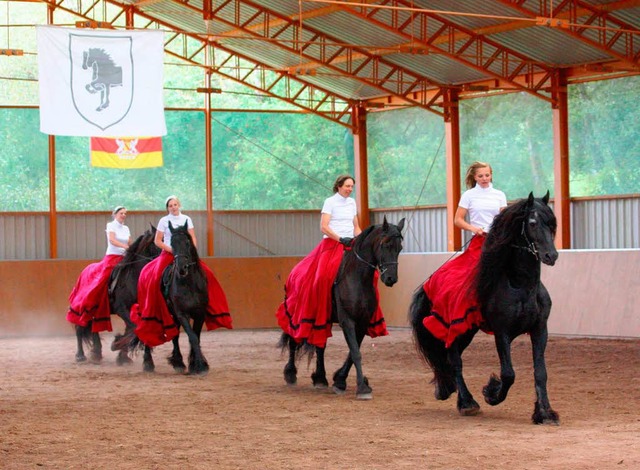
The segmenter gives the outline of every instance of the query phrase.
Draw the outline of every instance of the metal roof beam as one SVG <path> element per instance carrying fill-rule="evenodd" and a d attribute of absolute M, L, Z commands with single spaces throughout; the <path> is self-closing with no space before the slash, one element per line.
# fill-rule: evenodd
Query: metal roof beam
<path fill-rule="evenodd" d="M 553 70 L 515 51 L 511 50 L 472 31 L 431 12 L 421 11 L 415 8 L 415 4 L 402 0 L 382 0 L 377 6 L 341 4 L 341 9 L 355 16 L 401 36 L 416 45 L 425 47 L 428 51 L 442 55 L 484 74 L 508 83 L 512 86 L 552 103 L 552 97 L 541 92 L 550 82 Z M 523 74 L 528 77 L 524 85 L 515 80 L 516 76 Z M 402 14 L 388 14 L 388 9 L 402 12 Z M 490 55 L 488 60 L 484 54 L 485 50 Z M 490 67 L 499 61 L 500 66 Z M 375 8 L 380 5 L 388 8 Z"/>
<path fill-rule="evenodd" d="M 246 0 L 225 0 L 215 6 L 211 14 L 211 19 L 252 37 L 268 41 L 293 54 L 299 56 L 301 60 L 308 61 L 377 89 L 385 93 L 402 99 L 409 103 L 440 115 L 443 113 L 420 98 L 425 90 L 441 87 L 442 85 L 407 69 L 385 60 L 379 56 L 352 45 L 344 43 L 319 31 Z M 273 24 L 278 24 L 279 28 L 274 32 Z M 363 60 L 364 64 L 358 64 L 358 60 Z"/>
<path fill-rule="evenodd" d="M 516 10 L 520 14 L 530 18 L 545 17 L 556 20 L 566 20 L 561 24 L 557 26 L 557 30 L 564 34 L 571 36 L 589 45 L 636 69 L 640 66 L 640 52 L 636 51 L 640 42 L 640 32 L 637 28 L 614 17 L 611 12 L 640 6 L 640 0 L 630 0 L 611 3 L 604 5 L 591 5 L 581 0 L 565 0 L 554 7 L 553 11 L 550 11 L 546 2 L 540 2 L 538 11 L 533 11 L 507 0 L 494 0 Z M 586 36 L 589 32 L 593 33 L 594 29 L 598 31 L 594 38 Z M 624 50 L 623 54 L 615 48 Z"/>

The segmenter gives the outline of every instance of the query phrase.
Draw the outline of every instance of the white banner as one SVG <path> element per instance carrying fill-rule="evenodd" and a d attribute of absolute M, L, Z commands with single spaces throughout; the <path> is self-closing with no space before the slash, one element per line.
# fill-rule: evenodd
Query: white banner
<path fill-rule="evenodd" d="M 40 100 L 40 132 L 52 135 L 83 136 L 145 135 L 158 136 L 166 135 L 163 99 L 163 65 L 164 33 L 160 31 L 133 31 L 89 30 L 48 26 L 36 26 L 37 36 Z"/>

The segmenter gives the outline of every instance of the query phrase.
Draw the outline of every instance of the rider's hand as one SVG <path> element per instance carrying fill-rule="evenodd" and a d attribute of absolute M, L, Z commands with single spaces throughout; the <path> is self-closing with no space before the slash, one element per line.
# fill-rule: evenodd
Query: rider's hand
<path fill-rule="evenodd" d="M 340 243 L 347 247 L 350 247 L 353 241 L 353 238 L 349 237 L 341 237 L 339 240 Z"/>

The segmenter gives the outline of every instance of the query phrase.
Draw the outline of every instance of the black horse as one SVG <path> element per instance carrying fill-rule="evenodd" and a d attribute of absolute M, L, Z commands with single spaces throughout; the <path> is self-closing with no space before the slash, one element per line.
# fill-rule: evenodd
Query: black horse
<path fill-rule="evenodd" d="M 179 328 L 183 328 L 188 337 L 191 348 L 189 356 L 189 364 L 188 373 L 193 374 L 206 374 L 209 369 L 209 365 L 201 350 L 200 337 L 209 304 L 206 274 L 202 268 L 196 248 L 185 224 L 175 229 L 169 221 L 169 228 L 171 232 L 171 245 L 174 256 L 174 262 L 167 267 L 163 274 L 162 283 L 162 292 L 169 310 Z M 167 360 L 177 372 L 184 372 L 186 368 L 179 346 L 179 334 L 172 339 L 173 351 Z M 152 356 L 152 348 L 144 346 L 143 370 L 151 373 L 155 368 Z"/>
<path fill-rule="evenodd" d="M 92 77 L 90 82 L 84 87 L 88 92 L 93 94 L 100 91 L 100 104 L 95 111 L 100 111 L 109 107 L 110 103 L 110 92 L 112 87 L 122 86 L 123 82 L 122 73 L 122 67 L 116 65 L 108 52 L 100 48 L 91 48 L 83 52 L 83 59 L 82 68 L 85 70 L 92 68 Z"/>
<path fill-rule="evenodd" d="M 132 332 L 135 326 L 130 319 L 130 308 L 137 300 L 137 284 L 140 273 L 145 265 L 160 254 L 160 250 L 154 243 L 156 228 L 152 226 L 136 239 L 127 250 L 123 258 L 115 267 L 110 276 L 108 284 L 108 294 L 111 313 L 116 314 L 125 322 L 125 334 Z M 99 362 L 102 358 L 102 346 L 99 334 L 92 332 L 92 322 L 84 327 L 76 326 L 77 349 L 76 362 L 85 362 L 86 358 L 83 348 L 83 342 L 91 349 L 90 357 L 93 362 Z M 116 360 L 118 366 L 131 362 L 126 346 L 115 347 L 121 335 L 117 335 L 112 345 L 112 350 L 120 350 Z"/>
<path fill-rule="evenodd" d="M 500 378 L 493 374 L 482 391 L 487 404 L 496 405 L 504 401 L 515 377 L 511 359 L 511 343 L 518 336 L 528 333 L 532 342 L 536 399 L 532 420 L 536 424 L 559 424 L 559 416 L 550 406 L 547 391 L 547 374 L 544 355 L 548 337 L 547 322 L 550 313 L 551 299 L 540 279 L 542 263 L 553 266 L 559 256 L 554 244 L 557 220 L 548 205 L 549 192 L 542 199 L 534 198 L 533 194 L 507 207 L 495 219 L 483 246 L 474 288 L 483 319 L 482 330 L 493 332 L 501 367 Z M 456 338 L 449 348 L 424 327 L 423 319 L 431 314 L 431 302 L 421 285 L 414 295 L 409 312 L 416 347 L 434 373 L 435 397 L 439 400 L 446 400 L 453 392 L 458 391 L 457 407 L 460 415 L 475 415 L 481 409 L 466 386 L 462 373 L 462 354 L 480 327 L 474 327 Z"/>
<path fill-rule="evenodd" d="M 346 382 L 351 366 L 355 364 L 357 375 L 356 399 L 372 399 L 372 391 L 367 378 L 363 375 L 360 347 L 378 305 L 374 282 L 374 273 L 378 269 L 383 283 L 391 288 L 398 280 L 398 257 L 402 247 L 402 230 L 404 226 L 404 218 L 397 225 L 389 224 L 385 216 L 383 224 L 371 226 L 354 239 L 351 249 L 345 251 L 332 291 L 332 322 L 340 324 L 350 352 L 342 367 L 333 374 L 333 390 L 340 395 L 346 391 Z M 283 333 L 278 344 L 283 350 L 288 347 L 289 351 L 289 359 L 284 369 L 284 379 L 289 384 L 295 384 L 297 380 L 297 370 L 295 363 L 297 352 L 316 354 L 316 369 L 312 376 L 314 387 L 323 388 L 328 386 L 324 361 L 324 348 L 296 342 L 289 334 Z"/>

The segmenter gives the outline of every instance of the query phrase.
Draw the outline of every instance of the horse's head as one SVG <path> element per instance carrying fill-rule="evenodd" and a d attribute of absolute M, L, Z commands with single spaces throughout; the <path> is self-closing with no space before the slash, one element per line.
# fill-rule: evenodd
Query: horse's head
<path fill-rule="evenodd" d="M 375 239 L 373 242 L 373 250 L 376 264 L 379 268 L 380 272 L 380 278 L 387 287 L 393 286 L 398 280 L 398 258 L 399 254 L 402 249 L 402 230 L 404 226 L 405 219 L 403 217 L 397 225 L 388 223 L 385 216 L 383 222 L 377 231 L 375 229 Z"/>
<path fill-rule="evenodd" d="M 169 227 L 171 234 L 171 247 L 174 255 L 175 271 L 179 277 L 186 277 L 189 273 L 189 268 L 197 263 L 197 256 L 190 233 L 188 231 L 187 221 L 184 225 L 174 228 L 169 221 Z"/>
<path fill-rule="evenodd" d="M 543 198 L 534 198 L 533 193 L 531 192 L 524 206 L 525 216 L 522 223 L 522 236 L 527 244 L 527 248 L 543 263 L 552 266 L 554 265 L 558 257 L 558 253 L 556 249 L 554 241 L 557 225 L 556 217 L 548 204 L 549 200 L 549 190 Z"/>
<path fill-rule="evenodd" d="M 157 229 L 154 225 L 150 223 L 150 228 L 145 231 L 142 236 L 143 243 L 140 248 L 140 254 L 145 257 L 150 258 L 155 258 L 160 255 L 162 250 L 155 244 L 155 238 Z"/>

